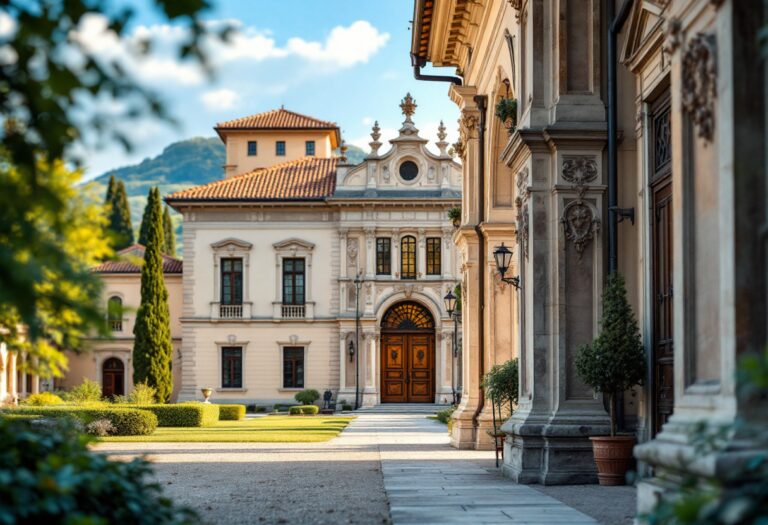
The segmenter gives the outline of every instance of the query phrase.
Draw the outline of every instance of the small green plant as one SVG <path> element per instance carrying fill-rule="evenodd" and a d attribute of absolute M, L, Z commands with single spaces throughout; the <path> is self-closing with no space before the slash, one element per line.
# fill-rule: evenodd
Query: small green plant
<path fill-rule="evenodd" d="M 85 430 L 88 434 L 93 436 L 102 437 L 108 436 L 116 433 L 117 430 L 114 426 L 110 420 L 104 418 L 100 419 L 97 419 L 86 425 Z"/>
<path fill-rule="evenodd" d="M 517 100 L 513 98 L 501 98 L 497 103 L 495 109 L 495 114 L 502 122 L 511 134 L 515 130 L 517 123 Z"/>
<path fill-rule="evenodd" d="M 149 405 L 156 403 L 156 389 L 145 383 L 139 383 L 134 386 L 133 391 L 128 395 L 128 404 Z"/>
<path fill-rule="evenodd" d="M 98 382 L 85 378 L 81 384 L 64 393 L 64 400 L 71 403 L 82 404 L 92 402 L 100 402 L 102 399 L 102 391 L 101 386 Z"/>
<path fill-rule="evenodd" d="M 518 401 L 519 387 L 519 374 L 518 359 L 514 358 L 502 364 L 493 366 L 489 372 L 483 377 L 482 386 L 485 392 L 486 397 L 496 404 L 503 417 L 507 417 L 511 415 Z"/>
<path fill-rule="evenodd" d="M 3 503 L 0 513 L 3 523 L 63 523 L 94 524 L 121 523 L 137 525 L 182 525 L 200 523 L 200 519 L 190 510 L 177 507 L 162 495 L 161 486 L 154 481 L 149 463 L 142 459 L 130 461 L 112 461 L 105 455 L 91 452 L 87 446 L 93 439 L 79 434 L 77 426 L 66 420 L 55 420 L 45 425 L 33 424 L 28 421 L 0 419 L 0 450 L 13 452 L 4 454 L 0 466 L 0 499 Z"/>
<path fill-rule="evenodd" d="M 452 222 L 455 227 L 458 227 L 461 223 L 461 215 L 462 215 L 460 207 L 453 207 L 447 210 L 447 216 Z"/>
<path fill-rule="evenodd" d="M 304 405 L 310 405 L 315 403 L 319 398 L 320 400 L 320 395 L 318 391 L 314 389 L 306 389 L 297 393 L 294 397 L 296 401 Z"/>
<path fill-rule="evenodd" d="M 40 406 L 59 405 L 64 404 L 64 400 L 57 395 L 50 392 L 41 392 L 39 393 L 30 395 L 24 400 L 23 404 L 29 406 Z"/>
<path fill-rule="evenodd" d="M 608 278 L 602 297 L 603 309 L 600 335 L 590 344 L 581 345 L 575 360 L 577 372 L 584 382 L 597 392 L 608 396 L 611 430 L 611 437 L 616 435 L 616 398 L 619 393 L 642 383 L 646 371 L 645 357 L 637 323 L 634 313 L 627 299 L 624 279 L 618 272 L 614 272 Z"/>
<path fill-rule="evenodd" d="M 439 411 L 435 414 L 435 418 L 439 421 L 444 424 L 448 424 L 449 420 L 450 420 L 451 416 L 457 407 L 453 406 Z"/>

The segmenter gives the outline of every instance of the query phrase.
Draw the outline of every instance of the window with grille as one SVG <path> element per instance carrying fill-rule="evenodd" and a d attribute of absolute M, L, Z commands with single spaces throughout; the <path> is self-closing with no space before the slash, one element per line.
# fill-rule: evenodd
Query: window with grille
<path fill-rule="evenodd" d="M 305 260 L 302 258 L 285 258 L 283 261 L 283 305 L 305 305 Z"/>
<path fill-rule="evenodd" d="M 283 388 L 304 388 L 304 347 L 285 347 L 283 350 Z"/>
<path fill-rule="evenodd" d="M 401 279 L 416 279 L 416 239 L 412 236 L 406 236 L 401 239 Z"/>
<path fill-rule="evenodd" d="M 276 141 L 276 155 L 279 156 L 285 156 L 286 154 L 286 145 L 285 141 Z"/>
<path fill-rule="evenodd" d="M 376 271 L 377 275 L 391 275 L 391 238 L 376 238 Z"/>
<path fill-rule="evenodd" d="M 428 275 L 441 275 L 441 238 L 428 238 L 426 241 L 426 271 Z"/>
<path fill-rule="evenodd" d="M 247 146 L 247 152 L 248 156 L 256 156 L 257 154 L 257 142 L 255 141 L 248 141 Z"/>
<path fill-rule="evenodd" d="M 305 152 L 306 156 L 315 156 L 316 152 L 316 148 L 315 141 L 306 141 L 305 144 Z"/>
<path fill-rule="evenodd" d="M 222 347 L 222 388 L 242 388 L 243 384 L 242 377 L 242 347 Z"/>
<path fill-rule="evenodd" d="M 243 264 L 241 258 L 225 258 L 221 260 L 221 305 L 241 305 L 243 297 L 242 291 L 243 283 Z"/>

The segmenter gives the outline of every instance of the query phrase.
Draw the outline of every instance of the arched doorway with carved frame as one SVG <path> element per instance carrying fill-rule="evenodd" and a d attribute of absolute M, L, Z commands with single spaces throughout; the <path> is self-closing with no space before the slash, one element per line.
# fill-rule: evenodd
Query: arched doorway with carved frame
<path fill-rule="evenodd" d="M 435 361 L 436 357 L 435 340 L 435 320 L 428 308 L 418 302 L 409 300 L 396 303 L 390 307 L 382 317 L 381 326 L 381 403 L 433 403 L 435 398 Z"/>

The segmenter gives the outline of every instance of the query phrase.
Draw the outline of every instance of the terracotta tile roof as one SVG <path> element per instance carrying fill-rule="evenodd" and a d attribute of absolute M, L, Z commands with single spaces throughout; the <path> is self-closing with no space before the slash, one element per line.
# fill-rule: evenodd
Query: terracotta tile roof
<path fill-rule="evenodd" d="M 327 158 L 305 157 L 299 159 L 256 170 L 229 178 L 198 186 L 171 194 L 165 200 L 171 204 L 175 202 L 192 201 L 294 201 L 322 200 L 333 195 L 336 183 L 336 167 L 341 158 Z"/>
<path fill-rule="evenodd" d="M 98 273 L 117 273 L 122 274 L 137 273 L 141 273 L 141 268 L 138 263 L 137 259 L 143 259 L 145 250 L 144 246 L 140 244 L 135 244 L 118 251 L 116 260 L 107 261 L 93 268 L 92 271 Z M 183 262 L 176 258 L 167 255 L 163 255 L 163 271 L 167 274 L 179 274 L 183 272 Z"/>
<path fill-rule="evenodd" d="M 325 121 L 281 108 L 228 121 L 217 123 L 215 130 L 240 129 L 330 129 L 328 130 L 338 129 L 338 125 L 333 122 Z"/>

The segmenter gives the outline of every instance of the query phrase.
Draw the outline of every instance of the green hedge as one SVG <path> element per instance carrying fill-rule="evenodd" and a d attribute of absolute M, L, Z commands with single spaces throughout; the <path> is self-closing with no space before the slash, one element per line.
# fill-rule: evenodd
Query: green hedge
<path fill-rule="evenodd" d="M 289 415 L 315 415 L 319 413 L 319 407 L 315 405 L 303 405 L 301 406 L 293 406 L 289 408 Z"/>
<path fill-rule="evenodd" d="M 192 402 L 187 403 L 144 405 L 122 405 L 124 406 L 149 411 L 156 415 L 159 427 L 205 427 L 215 425 L 219 420 L 219 405 L 206 403 Z"/>
<path fill-rule="evenodd" d="M 46 417 L 74 417 L 86 425 L 98 419 L 108 419 L 116 429 L 116 435 L 122 436 L 145 435 L 151 435 L 158 426 L 158 418 L 148 411 L 131 408 L 120 407 L 116 408 L 87 408 L 72 406 L 49 406 L 47 407 L 23 407 L 8 409 L 3 413 L 13 415 L 32 415 Z"/>
<path fill-rule="evenodd" d="M 219 410 L 219 421 L 237 421 L 242 419 L 245 417 L 246 409 L 246 405 L 234 404 L 218 404 Z"/>

